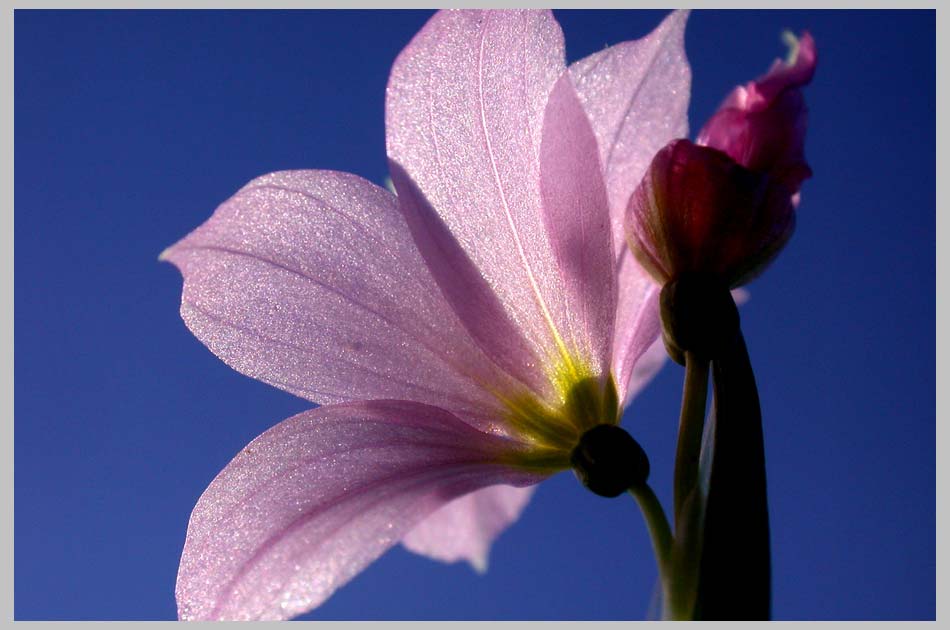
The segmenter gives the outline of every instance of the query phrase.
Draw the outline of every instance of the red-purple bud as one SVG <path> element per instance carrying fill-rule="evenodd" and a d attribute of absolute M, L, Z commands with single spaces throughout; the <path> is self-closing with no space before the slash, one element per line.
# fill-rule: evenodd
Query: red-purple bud
<path fill-rule="evenodd" d="M 756 172 L 767 173 L 775 180 L 784 182 L 793 195 L 797 191 L 802 181 L 812 174 L 804 159 L 804 140 L 807 121 L 807 111 L 801 89 L 810 82 L 814 74 L 817 58 L 814 40 L 806 31 L 800 41 L 789 35 L 795 58 L 791 64 L 777 59 L 766 75 L 743 86 L 737 86 L 699 133 L 696 143 L 723 151 L 738 163 Z"/>
<path fill-rule="evenodd" d="M 628 205 L 626 220 L 628 242 L 640 262 L 661 285 L 686 273 L 715 274 L 730 287 L 742 285 L 760 273 L 777 254 L 793 232 L 800 183 L 811 175 L 803 150 L 807 113 L 800 89 L 813 77 L 816 63 L 815 41 L 806 32 L 793 52 L 794 62 L 776 61 L 766 75 L 734 90 L 700 132 L 696 142 L 674 140 L 657 154 Z"/>

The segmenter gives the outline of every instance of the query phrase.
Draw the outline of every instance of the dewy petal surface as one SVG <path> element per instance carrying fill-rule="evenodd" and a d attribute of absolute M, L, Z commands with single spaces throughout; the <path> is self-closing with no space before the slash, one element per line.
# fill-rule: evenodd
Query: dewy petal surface
<path fill-rule="evenodd" d="M 688 135 L 687 111 L 689 102 L 691 75 L 685 52 L 684 33 L 689 11 L 675 11 L 646 37 L 612 46 L 574 63 L 569 69 L 581 101 L 590 118 L 598 143 L 608 191 L 615 246 L 618 253 L 624 242 L 623 218 L 629 197 L 646 171 L 653 157 L 670 139 Z"/>
<path fill-rule="evenodd" d="M 569 76 L 566 72 L 553 88 L 546 109 L 541 148 L 541 192 L 544 222 L 563 282 L 570 311 L 577 319 L 570 328 L 573 333 L 572 348 L 577 355 L 586 358 L 603 374 L 609 373 L 617 295 L 614 252 L 607 196 L 601 172 L 597 141 Z"/>
<path fill-rule="evenodd" d="M 405 401 L 369 401 L 321 407 L 288 419 L 259 436 L 231 461 L 205 491 L 192 514 L 179 570 L 176 595 L 182 620 L 236 619 L 285 619 L 312 609 L 398 541 L 424 517 L 458 497 L 482 488 L 504 483 L 526 485 L 541 479 L 492 462 L 515 445 L 508 440 L 482 433 L 442 409 Z"/>
<path fill-rule="evenodd" d="M 687 113 L 690 91 L 691 72 L 685 54 L 684 35 L 688 11 L 675 11 L 647 36 L 638 40 L 620 43 L 572 64 L 569 69 L 598 141 L 608 194 L 615 251 L 617 255 L 618 301 L 613 350 L 613 367 L 622 400 L 628 400 L 663 363 L 649 360 L 641 366 L 637 362 L 659 332 L 658 292 L 652 280 L 637 263 L 626 244 L 623 222 L 629 198 L 644 175 L 654 155 L 674 137 L 684 137 L 688 134 Z"/>
<path fill-rule="evenodd" d="M 541 211 L 539 154 L 547 96 L 565 68 L 563 34 L 549 11 L 441 11 L 430 20 L 396 59 L 386 91 L 387 154 L 412 179 L 498 296 L 509 315 L 533 345 L 538 356 L 544 359 L 558 356 L 558 335 L 570 331 L 573 322 L 556 260 L 548 242 Z"/>
<path fill-rule="evenodd" d="M 479 350 L 446 302 L 419 253 L 390 193 L 354 175 L 325 171 L 294 171 L 270 174 L 254 180 L 218 208 L 211 219 L 162 255 L 179 267 L 185 277 L 181 309 L 186 324 L 202 342 L 233 368 L 320 404 L 374 398 L 408 399 L 440 406 L 484 428 L 498 419 L 499 403 L 485 388 L 508 391 L 519 386 Z"/>
<path fill-rule="evenodd" d="M 390 162 L 391 181 L 398 195 L 398 206 L 412 234 L 419 251 L 443 294 L 477 345 L 500 366 L 542 397 L 550 394 L 550 383 L 543 371 L 533 347 L 524 336 L 478 268 L 413 181 L 397 163 Z"/>
<path fill-rule="evenodd" d="M 409 532 L 402 540 L 405 547 L 413 552 L 446 562 L 467 560 L 478 573 L 487 570 L 490 546 L 499 535 L 521 515 L 535 489 L 535 486 L 519 487 L 498 485 L 482 489 L 458 498 L 430 515 Z"/>

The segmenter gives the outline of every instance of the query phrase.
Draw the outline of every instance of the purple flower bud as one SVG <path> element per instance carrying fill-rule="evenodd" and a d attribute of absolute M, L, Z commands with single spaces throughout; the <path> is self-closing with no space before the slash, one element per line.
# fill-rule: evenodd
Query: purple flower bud
<path fill-rule="evenodd" d="M 626 218 L 627 239 L 639 262 L 662 285 L 687 273 L 712 274 L 734 289 L 758 275 L 776 256 L 793 232 L 800 183 L 811 175 L 803 150 L 807 111 L 800 88 L 811 80 L 817 60 L 814 39 L 806 32 L 799 41 L 791 37 L 793 61 L 776 61 L 766 75 L 734 90 L 700 132 L 696 142 L 674 139 L 655 156 L 648 171 L 629 201 Z"/>
<path fill-rule="evenodd" d="M 702 129 L 695 143 L 723 151 L 739 164 L 757 172 L 769 174 L 772 179 L 784 183 L 793 194 L 798 191 L 802 181 L 812 174 L 804 158 L 804 140 L 807 121 L 807 110 L 801 90 L 813 77 L 817 61 L 815 42 L 809 33 L 805 32 L 800 41 L 787 33 L 794 58 L 791 62 L 776 60 L 767 75 L 743 86 L 736 87 Z"/>
<path fill-rule="evenodd" d="M 768 176 L 745 168 L 719 150 L 697 145 L 688 140 L 678 140 L 670 143 L 655 156 L 646 176 L 630 199 L 627 218 L 627 233 L 631 249 L 645 269 L 662 285 L 686 274 L 715 275 L 732 288 L 749 281 L 772 260 L 790 236 L 794 227 L 794 207 L 788 191 L 782 186 L 775 186 Z"/>

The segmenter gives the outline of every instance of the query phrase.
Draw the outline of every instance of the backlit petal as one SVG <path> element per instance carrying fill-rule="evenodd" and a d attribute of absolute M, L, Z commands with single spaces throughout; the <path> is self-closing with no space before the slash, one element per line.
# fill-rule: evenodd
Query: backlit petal
<path fill-rule="evenodd" d="M 738 164 L 722 151 L 677 139 L 658 153 L 649 172 L 630 200 L 628 220 L 630 245 L 637 251 L 638 260 L 661 285 L 686 273 L 708 273 L 717 275 L 732 288 L 747 282 L 759 273 L 773 260 L 792 233 L 795 221 L 794 209 L 786 188 L 774 184 L 767 174 L 756 173 Z"/>
<path fill-rule="evenodd" d="M 552 91 L 546 110 L 541 147 L 541 194 L 544 213 L 544 222 L 563 282 L 569 309 L 576 319 L 570 328 L 572 348 L 577 355 L 587 358 L 601 374 L 608 374 L 617 298 L 617 283 L 614 269 L 615 259 L 607 197 L 601 170 L 597 142 L 569 75 L 565 73 Z"/>
<path fill-rule="evenodd" d="M 571 65 L 570 72 L 597 138 L 608 191 L 618 280 L 617 313 L 613 347 L 613 366 L 622 400 L 628 399 L 663 363 L 652 360 L 638 366 L 639 358 L 656 338 L 659 330 L 659 316 L 655 285 L 631 254 L 624 237 L 623 218 L 630 196 L 645 173 L 653 157 L 671 138 L 684 136 L 688 133 L 687 116 L 691 75 L 684 48 L 684 34 L 688 11 L 675 11 L 647 36 L 638 40 L 621 43 L 591 55 Z"/>
<path fill-rule="evenodd" d="M 284 619 L 311 610 L 398 541 L 427 515 L 460 496 L 499 483 L 527 485 L 540 479 L 494 463 L 500 453 L 512 446 L 509 441 L 477 431 L 446 411 L 417 403 L 377 400 L 322 407 L 287 419 L 253 441 L 227 465 L 200 498 L 190 520 L 175 591 L 182 620 L 232 619 Z"/>
<path fill-rule="evenodd" d="M 434 16 L 396 59 L 387 89 L 386 120 L 388 155 L 416 185 L 503 304 L 509 318 L 523 331 L 541 359 L 557 356 L 559 334 L 570 329 L 572 321 L 558 267 L 548 242 L 541 213 L 539 156 L 545 107 L 552 88 L 564 69 L 563 34 L 549 11 L 442 11 Z"/>
<path fill-rule="evenodd" d="M 647 36 L 637 40 L 620 43 L 593 54 L 571 65 L 570 72 L 598 139 L 610 203 L 614 238 L 618 253 L 624 240 L 623 217 L 629 198 L 646 171 L 654 155 L 673 137 L 684 137 L 688 134 L 687 114 L 690 92 L 691 75 L 684 48 L 684 34 L 688 11 L 675 11 Z"/>
<path fill-rule="evenodd" d="M 320 404 L 367 398 L 400 398 L 438 405 L 482 426 L 497 418 L 498 402 L 485 388 L 510 392 L 514 382 L 479 350 L 443 297 L 416 248 L 392 194 L 353 175 L 324 171 L 296 171 L 270 174 L 254 180 L 218 208 L 212 218 L 162 255 L 180 268 L 185 279 L 181 310 L 186 324 L 204 344 L 235 369 Z"/>
<path fill-rule="evenodd" d="M 659 302 L 660 287 L 644 272 L 628 275 L 628 283 L 621 286 L 620 295 L 621 303 L 618 307 L 618 321 L 614 344 L 614 373 L 616 377 L 619 397 L 624 406 L 656 373 L 662 366 L 667 355 L 659 336 L 661 329 Z M 620 264 L 640 266 L 628 248 Z"/>
<path fill-rule="evenodd" d="M 478 268 L 415 184 L 399 165 L 393 162 L 390 166 L 393 184 L 398 194 L 398 204 L 420 252 L 445 297 L 475 342 L 500 366 L 542 397 L 550 394 L 550 385 L 532 345 L 526 339 Z"/>
<path fill-rule="evenodd" d="M 460 497 L 428 516 L 407 534 L 402 541 L 406 549 L 443 562 L 468 561 L 476 571 L 481 572 L 487 570 L 490 547 L 496 538 L 521 515 L 534 491 L 535 486 L 519 487 L 498 485 L 482 489 Z"/>

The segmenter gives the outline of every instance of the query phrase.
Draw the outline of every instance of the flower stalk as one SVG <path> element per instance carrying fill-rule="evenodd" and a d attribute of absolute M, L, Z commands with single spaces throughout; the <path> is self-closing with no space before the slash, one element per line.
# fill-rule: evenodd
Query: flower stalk
<path fill-rule="evenodd" d="M 643 515 L 651 540 L 654 551 L 663 592 L 664 608 L 668 607 L 672 600 L 673 570 L 672 561 L 673 537 L 667 520 L 661 504 L 653 491 L 647 483 L 632 485 L 628 491 L 637 502 Z"/>
<path fill-rule="evenodd" d="M 628 247 L 647 273 L 661 286 L 660 303 L 664 344 L 672 360 L 686 367 L 674 477 L 674 529 L 670 565 L 664 586 L 667 619 L 769 619 L 771 611 L 771 578 L 768 511 L 761 411 L 753 372 L 739 323 L 739 315 L 730 292 L 760 274 L 778 254 L 793 232 L 802 182 L 813 174 L 803 155 L 807 113 L 802 90 L 813 78 L 817 57 L 814 39 L 805 31 L 800 39 L 786 35 L 791 51 L 786 61 L 777 60 L 764 76 L 734 89 L 693 141 L 675 138 L 657 153 L 628 203 L 625 224 Z M 710 362 L 714 395 L 709 431 L 703 432 Z"/>
<path fill-rule="evenodd" d="M 673 575 L 669 605 L 670 619 L 692 620 L 699 574 L 699 557 L 702 547 L 702 526 L 704 502 L 699 485 L 699 466 L 707 398 L 709 367 L 710 362 L 693 351 L 684 352 L 685 367 L 684 387 L 674 472 L 674 521 L 676 529 L 676 537 L 672 553 Z"/>
<path fill-rule="evenodd" d="M 753 373 L 741 332 L 738 313 L 727 285 L 715 274 L 686 273 L 665 285 L 660 297 L 665 346 L 673 359 L 685 366 L 684 386 L 674 476 L 674 533 L 663 574 L 666 619 L 768 619 L 770 612 L 770 573 L 768 521 L 761 415 Z M 712 367 L 714 392 L 713 421 L 704 446 L 704 427 L 710 363 Z M 704 471 L 699 463 L 705 445 L 711 455 Z"/>
<path fill-rule="evenodd" d="M 770 543 L 764 445 L 759 397 L 746 345 L 740 332 L 726 354 L 712 361 L 715 423 L 709 489 L 705 509 L 699 579 L 695 614 L 697 619 L 733 619 L 754 620 L 769 619 L 771 612 L 771 578 Z"/>
<path fill-rule="evenodd" d="M 685 376 L 674 473 L 674 520 L 679 523 L 683 517 L 684 503 L 697 486 L 700 454 L 707 398 L 709 361 L 700 357 L 694 352 L 685 352 Z"/>
<path fill-rule="evenodd" d="M 732 301 L 722 285 L 700 283 L 695 279 L 672 288 L 675 298 L 666 302 L 662 313 L 668 332 L 667 347 L 685 363 L 684 389 L 674 475 L 674 532 L 663 580 L 667 619 L 768 619 L 770 615 L 770 578 L 769 533 L 763 436 L 759 401 L 754 376 L 737 317 L 734 326 L 698 326 L 699 312 L 714 320 L 733 321 L 731 317 L 721 317 L 719 306 Z M 710 364 L 714 392 L 708 476 L 700 467 Z M 716 349 L 709 353 L 695 348 Z"/>

